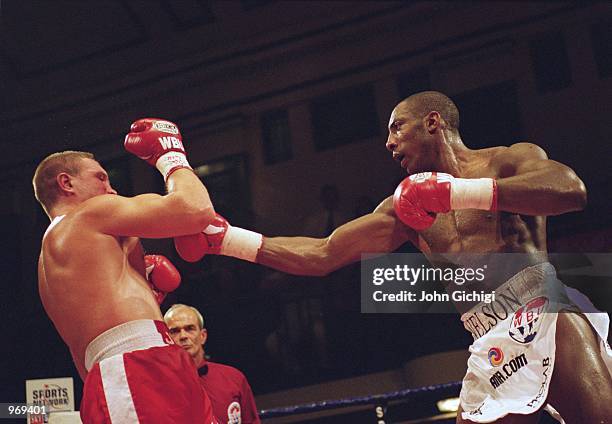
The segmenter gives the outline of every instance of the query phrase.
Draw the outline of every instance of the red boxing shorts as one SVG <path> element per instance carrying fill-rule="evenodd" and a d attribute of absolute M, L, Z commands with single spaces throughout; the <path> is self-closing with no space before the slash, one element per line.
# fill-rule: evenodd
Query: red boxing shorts
<path fill-rule="evenodd" d="M 179 424 L 190 423 L 217 424 L 209 398 L 200 385 L 197 372 L 190 356 L 182 349 L 174 345 L 163 322 L 148 320 L 138 320 L 122 324 L 103 333 L 90 343 L 86 351 L 85 361 L 88 372 L 84 388 L 80 411 L 82 422 L 88 424 L 108 423 L 123 424 L 142 423 Z"/>

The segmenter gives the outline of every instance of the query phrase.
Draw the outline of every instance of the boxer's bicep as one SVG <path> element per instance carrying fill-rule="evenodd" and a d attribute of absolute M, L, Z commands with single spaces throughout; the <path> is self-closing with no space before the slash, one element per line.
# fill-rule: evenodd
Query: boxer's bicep
<path fill-rule="evenodd" d="M 529 143 L 519 143 L 512 146 L 505 152 L 494 160 L 494 166 L 500 171 L 497 179 L 498 195 L 498 209 L 503 211 L 528 215 L 553 215 L 583 209 L 586 199 L 586 190 L 582 182 L 571 168 L 553 160 L 548 159 L 545 152 L 537 146 Z"/>
<path fill-rule="evenodd" d="M 198 217 L 199 212 L 180 199 L 175 200 L 173 194 L 163 196 L 156 194 L 144 194 L 133 197 L 124 197 L 116 195 L 97 196 L 88 200 L 83 212 L 89 224 L 102 233 L 118 236 L 132 236 L 146 238 L 166 238 L 198 232 L 208 224 Z"/>
<path fill-rule="evenodd" d="M 408 228 L 392 214 L 381 212 L 375 212 L 356 219 L 336 229 L 328 238 L 327 245 L 328 255 L 337 256 L 343 259 L 343 264 L 360 260 L 362 253 L 384 254 L 392 252 L 408 241 L 415 243 L 416 239 L 416 233 Z"/>

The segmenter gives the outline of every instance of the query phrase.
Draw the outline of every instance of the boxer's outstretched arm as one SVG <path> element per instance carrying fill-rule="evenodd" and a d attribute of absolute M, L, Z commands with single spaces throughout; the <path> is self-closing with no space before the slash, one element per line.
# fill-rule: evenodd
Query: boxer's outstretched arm
<path fill-rule="evenodd" d="M 362 253 L 385 253 L 392 252 L 408 240 L 417 245 L 417 234 L 405 226 L 395 217 L 392 210 L 391 199 L 387 199 L 375 212 L 361 217 L 339 227 L 332 234 L 326 238 L 292 237 L 281 237 L 265 238 L 257 256 L 257 262 L 264 265 L 290 274 L 319 276 L 327 274 L 350 263 L 359 261 Z"/>
<path fill-rule="evenodd" d="M 558 162 L 547 159 L 546 153 L 536 145 L 529 143 L 519 143 L 512 146 L 493 160 L 495 165 L 499 167 L 502 176 L 497 179 L 498 197 L 498 210 L 527 215 L 557 215 L 573 211 L 582 210 L 586 205 L 587 195 L 585 185 L 572 169 Z"/>

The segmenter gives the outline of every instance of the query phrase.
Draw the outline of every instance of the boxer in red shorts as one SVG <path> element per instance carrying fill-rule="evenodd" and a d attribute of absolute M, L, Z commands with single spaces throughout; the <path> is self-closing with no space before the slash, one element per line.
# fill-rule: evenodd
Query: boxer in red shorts
<path fill-rule="evenodd" d="M 187 162 L 180 133 L 173 123 L 157 119 L 142 119 L 135 122 L 125 140 L 127 150 L 158 168 L 164 177 L 168 191 L 168 195 L 146 194 L 130 198 L 119 196 L 109 183 L 108 174 L 90 153 L 68 151 L 53 154 L 44 159 L 37 168 L 33 180 L 36 197 L 52 221 L 43 238 L 38 267 L 39 291 L 45 310 L 69 348 L 78 372 L 85 382 L 80 414 L 84 423 L 216 423 L 208 397 L 199 384 L 197 372 L 188 354 L 174 344 L 168 334 L 158 304 L 146 278 L 144 253 L 137 237 L 162 238 L 191 233 L 205 227 L 214 217 L 214 210 L 206 189 Z"/>

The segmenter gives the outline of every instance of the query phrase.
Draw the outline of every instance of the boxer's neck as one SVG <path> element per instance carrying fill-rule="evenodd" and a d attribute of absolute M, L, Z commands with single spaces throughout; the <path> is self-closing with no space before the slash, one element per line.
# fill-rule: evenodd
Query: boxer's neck
<path fill-rule="evenodd" d="M 77 205 L 68 205 L 62 204 L 52 208 L 49 216 L 52 221 L 56 216 L 66 215 L 76 208 Z"/>
<path fill-rule="evenodd" d="M 456 132 L 445 130 L 439 133 L 439 137 L 437 141 L 437 149 L 436 162 L 434 166 L 434 171 L 447 173 L 456 177 L 460 177 L 464 175 L 468 167 L 474 156 L 474 152 L 464 145 L 459 134 Z"/>

